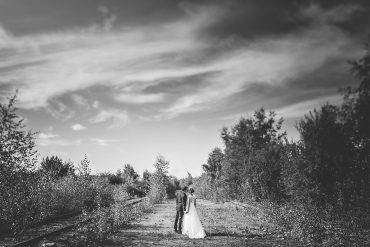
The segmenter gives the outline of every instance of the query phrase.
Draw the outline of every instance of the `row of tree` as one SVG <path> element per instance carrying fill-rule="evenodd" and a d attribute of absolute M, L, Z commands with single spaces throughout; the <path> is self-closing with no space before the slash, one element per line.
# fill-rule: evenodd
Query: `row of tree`
<path fill-rule="evenodd" d="M 306 216 L 309 207 L 314 212 L 326 212 L 347 215 L 356 208 L 361 208 L 363 212 L 369 213 L 370 203 L 370 43 L 366 44 L 366 53 L 359 61 L 350 62 L 352 72 L 359 82 L 358 87 L 342 89 L 343 97 L 343 102 L 339 105 L 326 104 L 310 112 L 297 122 L 296 126 L 300 136 L 299 141 L 288 141 L 286 132 L 281 130 L 283 119 L 277 118 L 274 112 L 267 112 L 262 108 L 255 111 L 253 116 L 243 117 L 234 125 L 228 128 L 224 127 L 221 132 L 221 138 L 224 145 L 224 149 L 216 148 L 210 152 L 207 164 L 203 165 L 204 174 L 194 180 L 200 196 L 218 201 L 235 200 L 254 202 L 270 202 L 276 205 L 294 205 L 303 209 L 296 216 L 304 221 L 319 222 L 316 215 Z M 315 225 L 306 235 L 322 234 Z M 287 217 L 280 214 L 280 218 Z M 328 228 L 325 225 L 323 232 Z"/>
<path fill-rule="evenodd" d="M 125 164 L 123 168 L 114 173 L 104 173 L 97 175 L 91 175 L 90 162 L 85 154 L 84 159 L 75 166 L 71 161 L 64 161 L 57 156 L 45 157 L 38 166 L 35 138 L 36 133 L 29 131 L 23 123 L 23 119 L 16 114 L 16 96 L 10 99 L 8 104 L 0 104 L 0 234 L 17 234 L 28 226 L 53 216 L 73 210 L 85 209 L 90 210 L 100 206 L 108 206 L 116 200 L 121 200 L 128 197 L 137 197 L 148 196 L 154 204 L 168 197 L 173 197 L 180 184 L 189 184 L 192 180 L 190 173 L 187 179 L 179 180 L 175 177 L 168 174 L 169 162 L 163 156 L 159 155 L 154 164 L 154 172 L 144 171 L 142 178 L 130 164 Z"/>
<path fill-rule="evenodd" d="M 300 135 L 300 141 L 287 141 L 286 132 L 281 130 L 283 119 L 277 119 L 274 112 L 266 112 L 263 108 L 258 110 L 250 117 L 243 117 L 232 127 L 222 129 L 221 136 L 225 149 L 216 148 L 210 153 L 207 164 L 203 164 L 204 175 L 197 179 L 197 183 L 203 183 L 202 188 L 209 188 L 217 194 L 216 199 L 236 199 L 241 200 L 252 199 L 256 200 L 267 199 L 274 202 L 291 201 L 298 201 L 320 205 L 330 204 L 345 208 L 369 205 L 370 194 L 370 56 L 369 44 L 367 44 L 367 53 L 359 61 L 351 62 L 352 72 L 359 81 L 359 86 L 354 89 L 350 87 L 341 90 L 344 95 L 342 105 L 325 104 L 318 109 L 313 110 L 296 124 Z"/>

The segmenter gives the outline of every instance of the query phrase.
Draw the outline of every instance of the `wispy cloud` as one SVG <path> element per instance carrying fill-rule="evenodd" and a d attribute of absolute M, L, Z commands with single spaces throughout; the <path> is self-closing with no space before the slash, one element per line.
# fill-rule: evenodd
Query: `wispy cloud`
<path fill-rule="evenodd" d="M 45 139 L 43 140 L 55 138 L 59 136 L 58 134 L 55 134 L 51 132 L 47 133 L 40 132 L 38 136 L 39 139 Z"/>
<path fill-rule="evenodd" d="M 327 103 L 335 105 L 337 105 L 343 100 L 341 95 L 334 95 L 330 96 L 327 96 L 309 100 L 290 105 L 279 109 L 275 109 L 275 112 L 279 115 L 277 116 L 281 116 L 286 119 L 293 118 L 301 118 L 306 114 L 307 114 L 315 108 L 319 107 Z"/>
<path fill-rule="evenodd" d="M 119 140 L 114 139 L 110 139 L 94 138 L 90 138 L 91 142 L 95 145 L 102 146 L 108 146 L 112 144 L 112 143 L 119 142 Z"/>
<path fill-rule="evenodd" d="M 79 131 L 87 129 L 86 128 L 86 127 L 80 124 L 77 123 L 71 126 L 71 128 L 75 131 Z"/>
<path fill-rule="evenodd" d="M 123 110 L 114 109 L 111 109 L 107 110 L 102 110 L 98 112 L 98 114 L 88 120 L 92 123 L 100 123 L 110 121 L 111 123 L 110 128 L 122 127 L 128 124 L 131 120 L 127 111 Z"/>
<path fill-rule="evenodd" d="M 173 118 L 185 113 L 202 111 L 210 109 L 217 103 L 229 98 L 259 81 L 276 85 L 297 79 L 303 74 L 312 73 L 333 58 L 346 60 L 353 52 L 350 48 L 352 39 L 332 23 L 347 21 L 359 8 L 354 5 L 343 5 L 326 11 L 317 5 L 311 5 L 301 11 L 302 18 L 308 18 L 313 24 L 294 32 L 276 37 L 264 37 L 251 42 L 241 39 L 228 39 L 217 42 L 202 38 L 201 31 L 206 27 L 219 20 L 223 13 L 223 9 L 215 6 L 203 6 L 185 4 L 180 5 L 186 13 L 185 17 L 170 23 L 154 25 L 150 27 L 140 26 L 134 28 L 113 26 L 116 17 L 108 8 L 102 5 L 99 10 L 104 18 L 103 23 L 92 27 L 50 33 L 25 36 L 15 36 L 0 26 L 0 49 L 7 50 L 0 62 L 1 87 L 19 88 L 22 107 L 27 109 L 45 107 L 50 114 L 57 118 L 69 119 L 76 114 L 74 110 L 69 110 L 65 103 L 54 100 L 64 94 L 93 87 L 99 85 L 124 89 L 113 93 L 110 97 L 124 104 L 164 103 L 153 108 L 154 119 L 164 119 Z M 172 95 L 161 93 L 152 94 L 144 93 L 145 88 L 159 83 L 164 80 L 171 81 L 175 88 L 180 78 L 208 74 L 202 78 L 202 88 Z M 98 114 L 89 120 L 93 123 L 112 121 L 111 127 L 123 126 L 131 121 L 127 111 L 122 111 L 102 109 Z M 82 97 L 75 94 L 72 98 L 76 104 L 86 105 Z M 100 105 L 94 101 L 94 109 Z"/>
<path fill-rule="evenodd" d="M 81 144 L 81 140 L 75 140 L 73 141 L 61 138 L 60 137 L 59 135 L 53 132 L 53 128 L 49 128 L 47 132 L 40 132 L 36 138 L 36 141 L 38 145 L 43 146 L 66 146 L 79 145 Z"/>
<path fill-rule="evenodd" d="M 103 24 L 103 29 L 106 31 L 110 31 L 113 27 L 113 26 L 118 19 L 118 18 L 115 14 L 111 13 L 108 7 L 101 5 L 99 7 L 98 5 L 98 10 L 102 13 L 104 17 Z"/>
<path fill-rule="evenodd" d="M 71 118 L 75 116 L 75 110 L 72 109 L 67 107 L 65 104 L 60 101 L 56 100 L 50 100 L 49 103 L 46 108 L 46 111 L 55 118 L 57 119 L 66 120 Z"/>
<path fill-rule="evenodd" d="M 79 106 L 81 106 L 87 109 L 91 108 L 90 107 L 90 106 L 87 99 L 86 99 L 82 96 L 78 94 L 72 94 L 71 97 L 74 102 Z"/>
<path fill-rule="evenodd" d="M 99 108 L 100 103 L 98 103 L 100 102 L 96 100 L 94 101 L 92 106 L 97 109 L 98 108 Z"/>
<path fill-rule="evenodd" d="M 121 102 L 127 103 L 138 104 L 153 103 L 160 102 L 164 101 L 165 96 L 162 93 L 158 94 L 145 94 L 127 93 L 123 93 L 115 95 L 115 99 Z"/>
<path fill-rule="evenodd" d="M 117 28 L 110 30 L 104 30 L 97 28 L 90 28 L 51 33 L 17 37 L 0 27 L 0 48 L 8 51 L 0 62 L 2 80 L 0 85 L 11 84 L 19 88 L 22 107 L 27 108 L 33 108 L 44 107 L 48 105 L 48 100 L 69 92 L 87 88 L 98 84 L 111 85 L 124 85 L 133 81 L 150 81 L 177 74 L 178 67 L 173 64 L 173 58 L 168 58 L 161 61 L 164 54 L 180 55 L 189 50 L 198 49 L 201 44 L 195 38 L 194 32 L 201 19 L 192 18 L 165 25 L 160 25 L 152 28 L 144 27 L 132 29 L 128 28 Z"/>
<path fill-rule="evenodd" d="M 172 118 L 184 113 L 193 112 L 209 109 L 219 102 L 244 90 L 255 83 L 261 82 L 277 86 L 293 81 L 297 81 L 309 73 L 313 73 L 318 69 L 322 68 L 327 62 L 333 59 L 340 59 L 344 62 L 360 50 L 353 49 L 352 38 L 332 24 L 336 16 L 341 16 L 340 21 L 348 20 L 352 14 L 359 9 L 355 6 L 342 6 L 326 11 L 315 5 L 310 5 L 309 8 L 312 13 L 308 14 L 303 10 L 304 15 L 312 19 L 317 17 L 316 15 L 324 16 L 320 21 L 314 20 L 310 26 L 296 32 L 282 35 L 278 38 L 274 37 L 267 37 L 259 39 L 255 42 L 242 45 L 223 54 L 201 68 L 209 71 L 211 70 L 218 71 L 217 75 L 211 75 L 205 78 L 208 83 L 200 90 L 177 99 L 173 104 L 161 111 L 157 118 Z"/>

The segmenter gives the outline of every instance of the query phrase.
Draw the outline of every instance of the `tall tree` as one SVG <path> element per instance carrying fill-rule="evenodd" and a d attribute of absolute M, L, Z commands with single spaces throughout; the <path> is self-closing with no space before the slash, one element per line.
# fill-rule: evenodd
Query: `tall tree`
<path fill-rule="evenodd" d="M 344 102 L 341 108 L 341 120 L 344 125 L 344 130 L 350 137 L 353 150 L 353 160 L 350 172 L 352 181 L 356 181 L 355 186 L 352 190 L 357 192 L 359 198 L 366 198 L 368 204 L 370 200 L 368 196 L 370 192 L 370 121 L 370 40 L 370 35 L 365 46 L 365 53 L 363 57 L 356 61 L 350 62 L 351 66 L 351 71 L 355 77 L 355 78 L 359 80 L 359 86 L 355 88 L 348 87 L 344 91 Z M 357 202 L 360 204 L 364 204 L 364 202 Z"/>
<path fill-rule="evenodd" d="M 90 177 L 91 172 L 90 161 L 87 157 L 86 153 L 84 156 L 84 158 L 79 164 L 77 168 L 78 171 L 80 176 L 82 176 L 86 178 Z"/>
<path fill-rule="evenodd" d="M 0 181 L 11 180 L 13 175 L 18 172 L 22 172 L 34 170 L 37 162 L 36 155 L 37 151 L 35 149 L 35 133 L 25 130 L 25 126 L 23 123 L 24 119 L 20 118 L 16 113 L 17 109 L 15 106 L 17 96 L 15 95 L 10 99 L 8 104 L 0 104 L 0 172 L 2 176 Z"/>
<path fill-rule="evenodd" d="M 134 169 L 132 165 L 128 164 L 125 164 L 124 166 L 123 173 L 124 174 L 122 174 L 125 181 L 125 182 L 132 183 L 137 180 L 139 176 Z"/>
<path fill-rule="evenodd" d="M 210 177 L 211 181 L 214 181 L 217 177 L 217 179 L 220 178 L 222 165 L 224 158 L 224 154 L 220 148 L 216 147 L 209 153 L 209 158 L 208 156 L 207 164 L 203 164 L 202 167 L 204 172 Z"/>
<path fill-rule="evenodd" d="M 265 149 L 272 145 L 279 145 L 285 140 L 286 132 L 280 131 L 283 120 L 282 118 L 276 120 L 276 114 L 271 111 L 268 113 L 262 108 L 255 111 L 253 117 L 245 118 L 241 118 L 238 123 L 229 129 L 225 127 L 221 132 L 221 136 L 225 145 L 225 161 L 222 168 L 222 173 L 223 179 L 229 190 L 229 196 L 233 199 L 239 198 L 244 193 L 253 193 L 257 200 L 260 196 L 259 189 L 260 184 L 258 182 L 259 173 L 264 174 L 271 168 L 268 166 L 262 166 L 263 163 L 255 162 L 255 157 L 259 150 Z M 247 187 L 249 191 L 245 191 Z"/>
<path fill-rule="evenodd" d="M 16 99 L 16 95 L 9 99 L 9 104 L 0 104 L 0 210 L 0 233 L 11 231 L 15 233 L 26 225 L 28 225 L 33 218 L 28 216 L 38 210 L 35 206 L 35 191 L 41 187 L 37 185 L 38 180 L 33 172 L 35 170 L 37 160 L 35 146 L 35 133 L 25 130 L 26 126 L 23 123 L 24 120 L 16 113 L 17 109 L 15 107 Z"/>
<path fill-rule="evenodd" d="M 62 159 L 57 156 L 53 156 L 49 157 L 48 156 L 42 160 L 41 165 L 41 171 L 46 173 L 49 176 L 54 179 L 63 177 L 69 175 L 74 174 L 75 169 L 72 162 L 63 162 Z"/>
<path fill-rule="evenodd" d="M 313 198 L 318 204 L 322 204 L 335 201 L 341 192 L 338 186 L 343 183 L 351 163 L 350 156 L 351 149 L 349 139 L 343 130 L 343 125 L 338 120 L 338 108 L 332 105 L 326 104 L 319 110 L 315 110 L 298 123 L 298 127 L 304 147 L 302 154 L 309 164 L 306 171 L 312 181 L 312 183 L 317 189 L 317 194 Z"/>
<path fill-rule="evenodd" d="M 166 198 L 167 196 L 166 189 L 167 191 L 168 178 L 167 176 L 169 167 L 169 163 L 162 155 L 158 155 L 155 163 L 154 164 L 155 172 L 151 174 L 150 179 L 150 185 L 149 198 L 150 198 L 152 202 L 156 203 L 160 202 Z"/>

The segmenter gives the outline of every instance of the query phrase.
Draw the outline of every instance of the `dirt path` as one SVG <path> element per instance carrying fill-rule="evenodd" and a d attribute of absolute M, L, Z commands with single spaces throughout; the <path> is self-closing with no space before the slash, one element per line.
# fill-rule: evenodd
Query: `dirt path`
<path fill-rule="evenodd" d="M 104 246 L 210 246 L 214 247 L 217 246 L 297 246 L 297 243 L 287 240 L 283 240 L 273 235 L 263 235 L 263 230 L 259 227 L 268 225 L 267 223 L 261 222 L 246 215 L 242 210 L 238 210 L 228 204 L 215 204 L 208 201 L 198 200 L 197 208 L 207 235 L 206 239 L 190 239 L 186 236 L 173 232 L 173 224 L 175 213 L 175 201 L 168 201 L 162 204 L 155 205 L 153 211 L 132 222 L 126 227 L 121 229 L 104 242 Z M 252 229 L 258 229 L 254 233 L 250 231 L 248 239 L 243 231 L 245 227 Z"/>

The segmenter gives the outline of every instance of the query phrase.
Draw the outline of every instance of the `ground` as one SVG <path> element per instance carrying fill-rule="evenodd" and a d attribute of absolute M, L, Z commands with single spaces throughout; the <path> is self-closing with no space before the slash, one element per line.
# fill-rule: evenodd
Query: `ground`
<path fill-rule="evenodd" d="M 276 234 L 268 234 L 266 229 L 271 228 L 271 225 L 256 218 L 246 214 L 244 210 L 237 209 L 229 203 L 220 204 L 216 204 L 203 200 L 198 200 L 197 205 L 198 212 L 207 235 L 205 239 L 190 239 L 186 236 L 173 232 L 173 226 L 175 215 L 175 203 L 174 200 L 155 205 L 150 213 L 145 214 L 140 218 L 127 225 L 111 236 L 101 245 L 106 246 L 213 246 L 211 247 L 221 246 L 298 246 L 298 243 L 284 238 Z"/>

